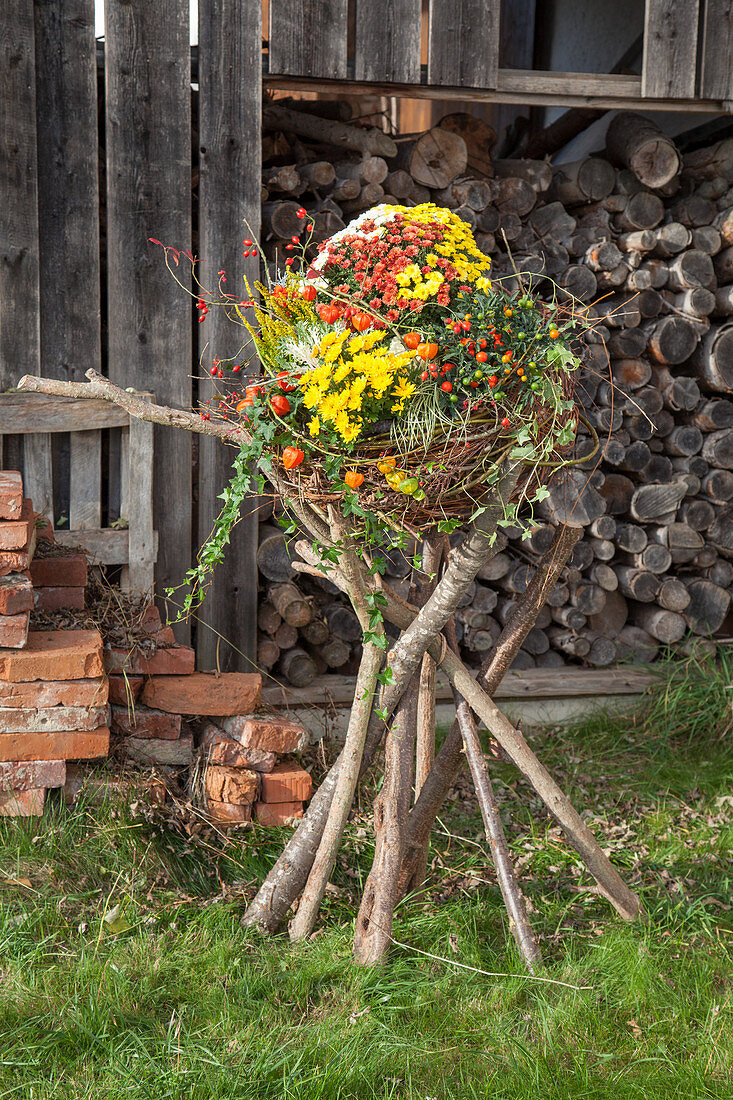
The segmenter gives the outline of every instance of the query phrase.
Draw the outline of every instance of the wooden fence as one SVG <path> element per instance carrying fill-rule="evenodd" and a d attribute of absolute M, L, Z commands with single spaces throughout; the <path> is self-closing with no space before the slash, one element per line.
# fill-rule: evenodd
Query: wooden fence
<path fill-rule="evenodd" d="M 260 210 L 262 86 L 291 86 L 514 102 L 625 106 L 643 103 L 659 109 L 728 110 L 733 78 L 731 13 L 723 0 L 647 0 L 642 76 L 548 73 L 502 68 L 499 47 L 500 0 L 430 0 L 426 23 L 418 0 L 269 0 L 269 40 L 263 52 L 262 6 L 249 0 L 199 0 L 199 45 L 195 54 L 198 119 L 192 119 L 189 0 L 107 0 L 101 99 L 94 31 L 94 0 L 3 0 L 0 16 L 0 390 L 10 389 L 24 372 L 78 380 L 90 366 L 103 369 L 117 384 L 155 391 L 160 402 L 187 407 L 212 393 L 205 374 L 214 353 L 224 357 L 237 351 L 238 337 L 215 311 L 203 326 L 195 325 L 191 302 L 164 269 L 160 251 L 148 238 L 189 249 L 196 225 L 202 278 L 209 286 L 226 269 L 230 288 L 256 275 L 256 262 L 240 256 L 244 222 L 259 231 Z M 154 522 L 160 538 L 156 575 L 158 591 L 180 584 L 199 542 L 209 532 L 218 510 L 218 495 L 228 475 L 230 456 L 212 440 L 173 431 L 155 430 Z M 245 667 L 256 646 L 256 517 L 245 514 L 202 612 L 197 642 L 201 667 Z M 28 479 L 70 459 L 57 437 L 44 433 L 4 438 L 3 464 L 24 466 Z M 97 443 L 107 480 L 101 506 L 108 524 L 120 513 L 119 457 L 114 439 L 103 432 Z"/>

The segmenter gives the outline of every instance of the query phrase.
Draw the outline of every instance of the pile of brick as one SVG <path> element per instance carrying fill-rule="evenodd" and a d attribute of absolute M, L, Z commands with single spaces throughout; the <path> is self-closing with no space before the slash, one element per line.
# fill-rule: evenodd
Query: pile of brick
<path fill-rule="evenodd" d="M 34 816 L 42 813 L 47 790 L 64 786 L 67 761 L 106 756 L 109 746 L 108 688 L 102 661 L 102 638 L 97 630 L 30 631 L 30 614 L 39 602 L 48 608 L 48 593 L 55 607 L 64 606 L 62 593 L 69 590 L 69 577 L 73 577 L 73 598 L 83 605 L 87 563 L 82 555 L 70 555 L 77 564 L 76 570 L 43 570 L 44 562 L 34 560 L 38 535 L 51 533 L 46 521 L 34 513 L 31 500 L 24 499 L 22 476 L 15 471 L 0 472 L 0 816 Z"/>
<path fill-rule="evenodd" d="M 283 716 L 264 714 L 242 714 L 203 721 L 199 729 L 201 759 L 204 765 L 204 788 L 208 813 L 212 821 L 224 827 L 248 821 L 253 817 L 260 825 L 273 826 L 288 824 L 303 815 L 304 802 L 310 798 L 312 787 L 311 775 L 287 755 L 305 748 L 307 733 L 302 725 Z"/>

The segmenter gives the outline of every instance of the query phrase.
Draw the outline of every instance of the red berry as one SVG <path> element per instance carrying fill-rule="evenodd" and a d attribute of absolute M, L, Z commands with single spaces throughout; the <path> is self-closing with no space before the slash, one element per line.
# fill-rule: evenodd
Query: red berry
<path fill-rule="evenodd" d="M 423 370 L 425 371 L 422 371 L 420 376 L 422 381 L 426 381 L 428 379 L 429 375 L 428 370 Z"/>
<path fill-rule="evenodd" d="M 242 254 L 243 254 L 244 257 L 249 257 L 250 253 L 250 251 L 249 249 L 245 249 Z"/>
<path fill-rule="evenodd" d="M 300 207 L 296 213 L 296 216 L 301 219 L 306 217 L 307 216 L 307 212 L 304 208 Z"/>
<path fill-rule="evenodd" d="M 243 240 L 243 245 L 247 246 L 251 246 L 254 242 L 250 239 L 248 238 Z"/>
<path fill-rule="evenodd" d="M 501 420 L 501 426 L 506 429 L 510 427 L 510 422 L 509 418 L 505 417 Z"/>
<path fill-rule="evenodd" d="M 440 384 L 443 391 L 448 393 L 452 391 L 453 387 L 450 381 L 447 380 Z"/>

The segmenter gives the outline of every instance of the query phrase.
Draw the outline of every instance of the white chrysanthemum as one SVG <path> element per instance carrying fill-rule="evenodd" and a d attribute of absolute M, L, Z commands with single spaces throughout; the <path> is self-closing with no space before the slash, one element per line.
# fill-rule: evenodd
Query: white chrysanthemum
<path fill-rule="evenodd" d="M 358 233 L 365 239 L 371 239 L 381 236 L 385 227 L 402 208 L 386 204 L 380 204 L 360 214 L 343 229 L 337 232 L 326 242 L 327 246 L 310 265 L 312 270 L 320 271 L 328 260 L 331 247 L 336 246 L 344 237 Z M 376 223 L 375 227 L 366 232 L 361 232 L 361 226 L 368 221 L 372 221 Z"/>

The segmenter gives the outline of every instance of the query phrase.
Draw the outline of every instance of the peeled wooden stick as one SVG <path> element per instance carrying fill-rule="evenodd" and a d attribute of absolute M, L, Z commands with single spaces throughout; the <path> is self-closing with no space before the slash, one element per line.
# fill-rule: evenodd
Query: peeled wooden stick
<path fill-rule="evenodd" d="M 417 718 L 418 680 L 414 676 L 411 684 L 400 700 L 386 738 L 384 782 L 374 806 L 376 841 L 374 860 L 363 893 L 355 928 L 354 953 L 358 963 L 370 965 L 382 962 L 389 948 L 398 881 L 404 847 L 404 836 L 412 786 L 415 732 Z"/>
<path fill-rule="evenodd" d="M 531 973 L 542 964 L 541 952 L 528 919 L 525 903 L 515 875 L 495 795 L 481 747 L 476 725 L 467 702 L 456 693 L 457 719 L 483 819 L 486 837 L 489 843 L 497 878 L 509 917 L 511 931 L 520 952 Z"/>

